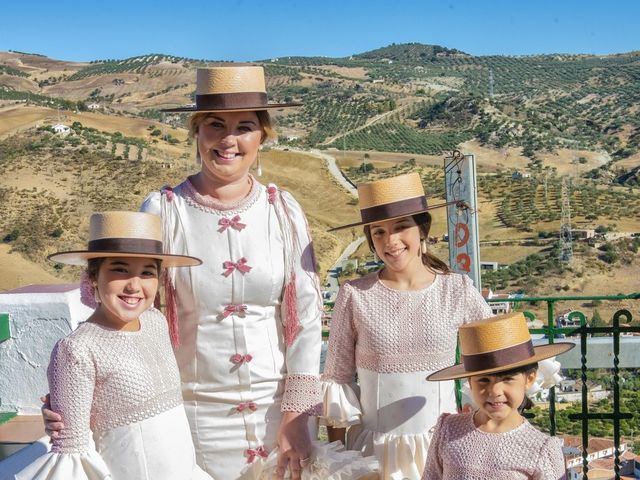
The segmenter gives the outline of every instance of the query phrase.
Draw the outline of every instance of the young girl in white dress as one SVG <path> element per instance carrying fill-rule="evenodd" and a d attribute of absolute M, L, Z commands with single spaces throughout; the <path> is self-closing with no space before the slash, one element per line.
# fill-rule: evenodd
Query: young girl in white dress
<path fill-rule="evenodd" d="M 469 377 L 470 390 L 476 411 L 454 415 L 443 414 L 438 421 L 429 450 L 423 480 L 457 479 L 482 480 L 489 478 L 496 480 L 565 480 L 566 474 L 561 441 L 537 430 L 521 415 L 521 410 L 532 405 L 526 394 L 527 389 L 535 383 L 538 361 L 566 352 L 573 347 L 573 343 L 560 343 L 533 347 L 524 314 L 512 313 L 460 327 L 459 332 L 462 363 L 429 375 L 428 380 L 437 381 Z"/>
<path fill-rule="evenodd" d="M 90 221 L 90 236 L 87 250 L 56 253 L 48 258 L 61 263 L 87 266 L 83 287 L 97 305 L 94 313 L 68 336 L 58 341 L 52 353 L 48 371 L 51 407 L 62 416 L 64 428 L 53 437 L 51 452 L 41 456 L 17 475 L 17 479 L 56 480 L 139 480 L 212 479 L 197 466 L 188 423 L 182 401 L 179 372 L 170 342 L 167 322 L 163 314 L 152 306 L 157 294 L 161 267 L 184 267 L 201 264 L 196 257 L 163 254 L 160 218 L 151 214 L 135 212 L 105 212 L 92 214 Z"/>
<path fill-rule="evenodd" d="M 363 224 L 370 247 L 385 264 L 382 270 L 344 284 L 340 290 L 334 308 L 323 380 L 324 396 L 324 420 L 329 427 L 330 439 L 344 439 L 344 428 L 349 427 L 346 438 L 346 447 L 379 458 L 382 479 L 419 480 L 424 469 L 432 429 L 441 412 L 456 412 L 454 382 L 424 385 L 426 375 L 454 362 L 458 326 L 491 316 L 491 310 L 468 277 L 450 272 L 446 264 L 427 251 L 427 240 L 431 219 L 421 180 L 417 172 L 359 185 L 358 190 L 362 221 L 345 227 Z M 359 395 L 353 380 L 357 372 Z"/>

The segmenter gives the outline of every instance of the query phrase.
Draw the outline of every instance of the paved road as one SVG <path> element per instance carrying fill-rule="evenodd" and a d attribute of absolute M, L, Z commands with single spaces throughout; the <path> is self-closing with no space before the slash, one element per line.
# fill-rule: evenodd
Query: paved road
<path fill-rule="evenodd" d="M 326 280 L 322 286 L 323 290 L 328 292 L 329 298 L 324 300 L 334 300 L 339 287 L 337 277 L 335 274 L 336 267 L 342 266 L 342 263 L 351 256 L 365 240 L 365 236 L 361 236 L 350 243 L 334 263 L 330 269 Z M 335 157 L 317 149 L 307 150 L 292 148 L 289 150 L 314 156 L 323 160 L 328 170 L 339 184 L 353 196 L 357 197 L 357 189 L 345 178 L 337 165 Z"/>
<path fill-rule="evenodd" d="M 323 284 L 322 289 L 326 292 L 328 292 L 328 298 L 324 300 L 334 301 L 339 288 L 338 278 L 335 272 L 337 268 L 343 266 L 343 264 L 358 248 L 366 239 L 363 235 L 350 243 L 345 249 L 329 270 L 326 282 Z"/>

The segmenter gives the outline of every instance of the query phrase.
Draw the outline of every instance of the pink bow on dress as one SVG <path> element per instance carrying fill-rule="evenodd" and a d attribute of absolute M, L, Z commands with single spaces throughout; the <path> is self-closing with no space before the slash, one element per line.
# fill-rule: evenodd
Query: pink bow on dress
<path fill-rule="evenodd" d="M 220 225 L 219 232 L 223 232 L 230 227 L 234 229 L 239 231 L 245 228 L 247 225 L 240 222 L 241 219 L 239 215 L 235 215 L 234 217 L 230 219 L 225 217 L 220 219 L 218 223 Z"/>
<path fill-rule="evenodd" d="M 241 402 L 236 408 L 237 412 L 242 412 L 245 410 L 251 410 L 252 412 L 257 410 L 257 405 L 253 402 Z"/>
<path fill-rule="evenodd" d="M 236 364 L 245 363 L 245 362 L 249 362 L 252 360 L 252 356 L 249 354 L 243 355 L 241 354 L 237 353 L 231 357 L 231 361 Z"/>
<path fill-rule="evenodd" d="M 225 269 L 224 276 L 229 276 L 233 271 L 237 269 L 242 273 L 246 273 L 250 271 L 252 267 L 246 265 L 247 261 L 246 258 L 242 257 L 236 262 L 226 261 L 222 264 Z"/>
<path fill-rule="evenodd" d="M 267 458 L 268 454 L 263 446 L 261 446 L 254 449 L 249 449 L 246 451 L 247 457 L 248 455 L 247 463 L 252 463 L 256 458 L 257 457 Z"/>
<path fill-rule="evenodd" d="M 277 189 L 274 185 L 269 185 L 267 188 L 268 201 L 270 204 L 274 204 L 276 199 Z"/>
<path fill-rule="evenodd" d="M 230 315 L 235 313 L 238 314 L 242 314 L 246 313 L 247 309 L 247 305 L 237 305 L 231 304 L 226 306 L 222 314 L 224 318 L 226 318 Z"/>

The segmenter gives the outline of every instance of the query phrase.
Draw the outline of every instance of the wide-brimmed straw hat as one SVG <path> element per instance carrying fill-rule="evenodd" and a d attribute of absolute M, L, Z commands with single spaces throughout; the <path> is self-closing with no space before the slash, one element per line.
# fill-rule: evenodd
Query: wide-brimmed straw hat
<path fill-rule="evenodd" d="M 269 103 L 267 98 L 263 66 L 218 66 L 218 67 L 197 68 L 195 105 L 164 109 L 163 112 L 222 112 L 266 110 L 274 108 L 292 107 L 303 105 L 299 103 L 283 103 L 277 104 Z"/>
<path fill-rule="evenodd" d="M 438 371 L 428 376 L 427 380 L 433 381 L 448 380 L 486 374 L 498 373 L 530 364 L 562 354 L 574 347 L 573 343 L 559 343 L 537 346 L 533 346 L 525 317 L 522 313 L 510 313 L 463 325 L 458 329 L 462 363 Z"/>
<path fill-rule="evenodd" d="M 415 172 L 357 185 L 361 221 L 332 228 L 328 231 L 334 231 L 351 227 L 370 224 L 381 221 L 404 217 L 425 212 L 447 205 L 443 204 L 428 206 L 421 179 L 418 173 Z"/>
<path fill-rule="evenodd" d="M 167 254 L 163 252 L 161 225 L 161 218 L 157 215 L 141 212 L 119 211 L 109 211 L 90 215 L 90 228 L 88 245 L 86 250 L 81 250 L 60 252 L 47 256 L 51 261 L 72 265 L 86 265 L 87 260 L 94 258 L 117 257 L 128 257 L 160 259 L 163 267 L 195 266 L 203 263 L 200 259 L 189 256 Z"/>

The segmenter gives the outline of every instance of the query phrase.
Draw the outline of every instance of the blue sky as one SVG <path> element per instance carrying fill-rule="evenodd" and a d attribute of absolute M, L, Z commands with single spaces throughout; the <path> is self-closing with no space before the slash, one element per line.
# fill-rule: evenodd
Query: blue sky
<path fill-rule="evenodd" d="M 347 56 L 395 43 L 418 42 L 454 48 L 476 55 L 524 55 L 544 53 L 582 53 L 605 54 L 640 50 L 640 0 L 450 0 L 245 0 L 173 1 L 123 0 L 99 1 L 41 0 L 23 1 L 9 0 L 0 8 L 0 51 L 14 50 L 42 54 L 56 59 L 86 61 L 99 59 L 122 58 L 151 53 L 162 53 L 199 59 L 249 61 L 287 55 L 316 56 Z"/>

